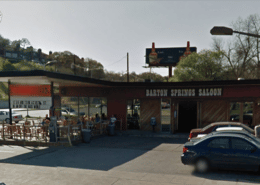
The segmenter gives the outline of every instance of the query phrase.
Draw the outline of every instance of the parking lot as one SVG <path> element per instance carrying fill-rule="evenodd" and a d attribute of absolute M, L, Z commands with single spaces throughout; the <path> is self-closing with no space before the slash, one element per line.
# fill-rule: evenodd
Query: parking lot
<path fill-rule="evenodd" d="M 248 172 L 224 171 L 212 171 L 206 174 L 199 174 L 194 172 L 192 167 L 183 165 L 180 160 L 183 144 L 187 139 L 167 138 L 160 138 L 121 136 L 105 136 L 94 139 L 88 144 L 83 143 L 72 147 L 52 147 L 48 148 L 44 147 L 39 148 L 29 147 L 7 146 L 0 146 L 0 153 L 1 164 L 0 173 L 0 181 L 8 184 L 106 184 L 110 185 L 129 184 L 147 184 L 151 185 L 160 184 L 166 185 L 175 184 L 238 184 L 259 184 L 260 180 L 260 176 L 256 173 Z"/>

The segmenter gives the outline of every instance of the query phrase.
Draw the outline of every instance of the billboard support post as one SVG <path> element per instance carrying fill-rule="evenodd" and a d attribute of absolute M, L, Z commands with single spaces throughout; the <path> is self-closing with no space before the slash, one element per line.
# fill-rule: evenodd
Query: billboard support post
<path fill-rule="evenodd" d="M 169 66 L 169 78 L 173 77 L 172 76 L 172 66 Z"/>

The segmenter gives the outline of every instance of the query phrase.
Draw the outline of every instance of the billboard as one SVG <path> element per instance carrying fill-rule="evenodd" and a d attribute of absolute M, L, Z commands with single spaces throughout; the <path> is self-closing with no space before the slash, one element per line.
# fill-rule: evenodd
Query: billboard
<path fill-rule="evenodd" d="M 171 48 L 155 48 L 154 43 L 152 44 L 152 48 L 146 48 L 146 64 L 148 64 L 150 66 L 176 66 L 182 57 L 184 57 L 188 55 L 192 52 L 197 52 L 197 48 L 195 47 L 189 47 L 189 41 L 187 44 L 187 47 Z"/>

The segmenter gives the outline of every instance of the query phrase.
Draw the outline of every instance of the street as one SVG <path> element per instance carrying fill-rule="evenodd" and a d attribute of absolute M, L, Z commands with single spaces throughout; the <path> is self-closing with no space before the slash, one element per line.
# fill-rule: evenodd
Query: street
<path fill-rule="evenodd" d="M 199 174 L 194 172 L 192 166 L 186 166 L 181 163 L 180 156 L 182 152 L 183 143 L 185 143 L 187 139 L 138 137 L 126 136 L 106 136 L 94 139 L 88 144 L 83 143 L 72 147 L 42 147 L 38 148 L 30 147 L 8 146 L 5 145 L 0 147 L 0 157 L 1 161 L 0 176 L 0 180 L 6 184 L 79 184 L 105 184 L 109 185 L 132 184 L 146 184 L 150 185 L 161 184 L 165 185 L 176 184 L 200 184 L 204 185 L 211 184 L 234 184 L 238 185 L 247 184 L 259 184 L 260 180 L 260 176 L 256 173 L 250 172 L 224 171 L 212 171 L 206 174 Z"/>

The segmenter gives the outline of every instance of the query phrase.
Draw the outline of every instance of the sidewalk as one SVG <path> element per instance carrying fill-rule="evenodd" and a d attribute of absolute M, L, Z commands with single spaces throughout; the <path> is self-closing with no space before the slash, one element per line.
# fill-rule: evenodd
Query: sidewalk
<path fill-rule="evenodd" d="M 177 139 L 175 138 L 184 139 L 188 139 L 189 135 L 189 133 L 170 133 L 156 132 L 148 131 L 138 130 L 134 130 L 120 131 L 116 130 L 116 134 L 120 136 L 128 136 L 145 137 L 152 137 L 169 138 L 173 138 Z"/>

